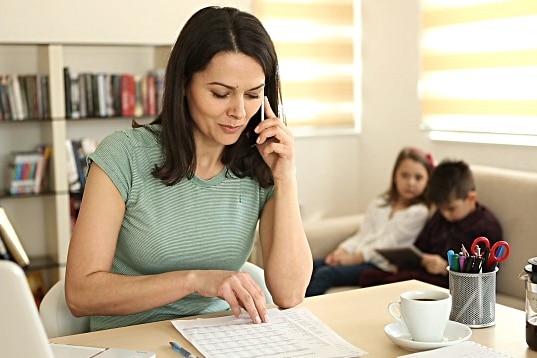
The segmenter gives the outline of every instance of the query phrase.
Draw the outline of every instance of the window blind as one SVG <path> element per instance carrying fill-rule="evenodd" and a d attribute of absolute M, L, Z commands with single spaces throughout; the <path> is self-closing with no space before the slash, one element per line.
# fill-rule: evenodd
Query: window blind
<path fill-rule="evenodd" d="M 355 38 L 360 37 L 355 28 L 353 0 L 253 0 L 252 11 L 261 20 L 274 41 L 279 59 L 284 111 L 289 125 L 305 127 L 354 127 L 359 105 L 356 100 L 357 96 L 356 83 L 360 78 L 355 61 L 357 49 L 354 45 Z"/>
<path fill-rule="evenodd" d="M 526 135 L 537 136 L 537 35 L 537 0 L 422 0 L 422 70 L 419 89 L 422 101 L 423 126 L 430 131 L 432 139 L 455 138 L 464 141 L 491 142 L 509 144 L 528 144 Z"/>

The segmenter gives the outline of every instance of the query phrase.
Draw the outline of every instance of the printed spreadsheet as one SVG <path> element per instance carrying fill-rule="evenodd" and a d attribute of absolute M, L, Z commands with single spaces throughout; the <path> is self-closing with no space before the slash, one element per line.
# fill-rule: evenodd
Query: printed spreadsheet
<path fill-rule="evenodd" d="M 282 357 L 314 357 L 333 358 L 356 357 L 367 353 L 344 340 L 308 310 L 304 308 L 295 308 L 281 311 L 275 308 L 269 310 L 269 323 L 253 324 L 248 316 L 244 315 L 238 318 L 231 316 L 191 320 L 173 320 L 172 323 L 176 329 L 200 351 L 206 358 L 235 357 L 241 358 Z"/>

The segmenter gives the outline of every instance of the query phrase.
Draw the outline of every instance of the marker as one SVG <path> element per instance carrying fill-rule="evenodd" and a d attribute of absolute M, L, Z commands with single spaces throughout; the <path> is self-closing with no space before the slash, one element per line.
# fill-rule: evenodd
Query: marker
<path fill-rule="evenodd" d="M 460 272 L 464 272 L 465 271 L 467 255 L 466 257 L 464 254 L 460 254 L 462 255 L 459 255 L 459 270 Z"/>
<path fill-rule="evenodd" d="M 187 358 L 197 358 L 197 356 L 196 356 L 185 349 L 178 344 L 174 342 L 169 342 L 171 346 L 172 349 L 176 352 L 182 355 Z"/>
<path fill-rule="evenodd" d="M 453 265 L 454 250 L 449 250 L 447 251 L 447 255 L 448 265 L 449 265 L 451 270 L 453 270 L 454 263 Z"/>
<path fill-rule="evenodd" d="M 452 271 L 459 272 L 459 254 L 455 253 L 453 256 L 453 264 Z"/>

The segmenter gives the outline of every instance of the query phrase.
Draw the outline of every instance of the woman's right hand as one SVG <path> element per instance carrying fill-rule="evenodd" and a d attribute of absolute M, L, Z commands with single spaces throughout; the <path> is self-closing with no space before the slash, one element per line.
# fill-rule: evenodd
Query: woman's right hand
<path fill-rule="evenodd" d="M 194 285 L 193 291 L 205 297 L 217 297 L 226 301 L 230 306 L 232 312 L 237 318 L 241 313 L 241 308 L 247 312 L 254 323 L 268 322 L 268 314 L 266 306 L 266 300 L 263 291 L 251 276 L 250 274 L 242 272 L 228 271 L 204 270 L 191 271 L 193 276 L 191 281 Z"/>

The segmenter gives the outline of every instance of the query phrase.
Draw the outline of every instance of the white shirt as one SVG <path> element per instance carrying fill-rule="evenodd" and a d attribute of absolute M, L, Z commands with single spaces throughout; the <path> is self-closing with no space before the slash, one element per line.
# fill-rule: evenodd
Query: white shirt
<path fill-rule="evenodd" d="M 398 211 L 391 218 L 390 216 L 392 209 L 390 205 L 386 205 L 386 201 L 382 197 L 378 197 L 371 202 L 366 212 L 363 224 L 358 232 L 341 243 L 339 247 L 350 253 L 360 252 L 363 254 L 364 262 L 369 262 L 384 270 L 393 272 L 395 268 L 383 257 L 374 250 L 377 248 L 390 248 L 407 246 L 413 244 L 421 230 L 424 226 L 428 216 L 428 209 L 426 205 L 422 204 L 415 204 Z"/>

